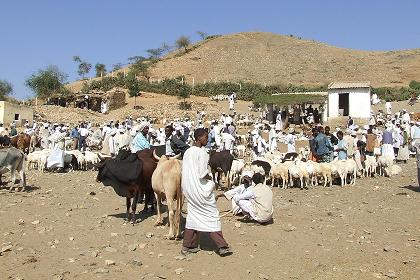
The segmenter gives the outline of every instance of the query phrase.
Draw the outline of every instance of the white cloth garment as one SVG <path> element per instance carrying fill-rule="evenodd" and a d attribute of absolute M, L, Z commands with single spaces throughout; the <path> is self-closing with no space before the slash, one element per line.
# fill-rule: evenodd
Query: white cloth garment
<path fill-rule="evenodd" d="M 234 146 L 235 139 L 231 134 L 227 133 L 222 133 L 222 141 L 224 144 L 224 149 L 227 150 L 232 151 Z"/>
<path fill-rule="evenodd" d="M 186 219 L 186 228 L 203 232 L 214 232 L 221 231 L 221 225 L 219 216 L 219 212 L 217 208 L 214 192 L 215 185 L 213 181 L 209 180 L 203 179 L 208 173 L 208 167 L 209 156 L 203 148 L 192 146 L 184 153 L 182 164 L 182 190 L 187 202 L 187 209 L 188 213 Z"/>
<path fill-rule="evenodd" d="M 279 113 L 276 118 L 275 130 L 277 131 L 281 131 L 283 129 L 283 125 L 281 117 L 281 114 Z"/>
<path fill-rule="evenodd" d="M 287 144 L 288 151 L 287 151 L 288 153 L 295 152 L 296 152 L 295 146 L 296 136 L 292 134 L 291 135 L 290 133 L 286 135 L 285 140 L 285 144 Z"/>
<path fill-rule="evenodd" d="M 269 147 L 270 151 L 278 150 L 277 149 L 277 134 L 275 130 L 273 129 L 272 128 L 269 132 Z"/>
<path fill-rule="evenodd" d="M 229 200 L 231 200 L 232 208 L 232 212 L 235 216 L 236 215 L 242 212 L 240 207 L 238 205 L 233 198 L 235 195 L 239 195 L 243 193 L 246 189 L 243 183 L 240 185 L 232 189 L 225 192 L 224 191 L 224 196 Z"/>

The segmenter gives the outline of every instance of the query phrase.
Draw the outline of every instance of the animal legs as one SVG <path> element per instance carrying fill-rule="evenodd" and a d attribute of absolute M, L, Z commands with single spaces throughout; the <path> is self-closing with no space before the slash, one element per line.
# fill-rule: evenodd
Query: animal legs
<path fill-rule="evenodd" d="M 157 204 L 157 217 L 155 222 L 155 226 L 157 226 L 163 224 L 163 220 L 161 212 L 161 201 L 162 201 L 159 195 L 157 194 L 155 194 L 155 196 Z"/>
<path fill-rule="evenodd" d="M 136 209 L 139 198 L 139 193 L 137 190 L 134 196 L 133 201 L 131 208 L 132 212 L 132 216 L 131 223 L 134 225 L 136 222 Z"/>
<path fill-rule="evenodd" d="M 131 207 L 131 197 L 127 196 L 126 199 L 126 213 L 127 215 L 126 220 L 129 221 L 130 221 L 131 217 L 130 209 Z"/>
<path fill-rule="evenodd" d="M 174 225 L 175 223 L 174 207 L 173 202 L 174 202 L 173 197 L 167 197 L 168 215 L 169 227 L 169 231 L 168 238 L 172 240 L 173 239 L 175 239 Z"/>

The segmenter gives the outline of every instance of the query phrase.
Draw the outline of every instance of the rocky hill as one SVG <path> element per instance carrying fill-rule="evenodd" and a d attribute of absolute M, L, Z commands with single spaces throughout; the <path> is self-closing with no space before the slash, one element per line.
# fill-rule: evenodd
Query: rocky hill
<path fill-rule="evenodd" d="M 371 81 L 373 87 L 387 86 L 392 87 L 407 86 L 411 80 L 420 80 L 420 49 L 393 51 L 364 51 L 340 48 L 314 41 L 288 36 L 258 32 L 247 32 L 215 37 L 202 41 L 190 47 L 190 51 L 184 54 L 180 51 L 172 52 L 155 64 L 151 70 L 151 80 L 176 77 L 182 75 L 186 77 L 186 82 L 191 83 L 194 77 L 195 83 L 202 83 L 206 81 L 246 81 L 264 84 L 290 84 L 312 86 L 317 86 L 340 80 L 351 81 Z M 71 83 L 70 88 L 77 91 L 81 88 L 81 82 Z"/>
<path fill-rule="evenodd" d="M 374 86 L 399 86 L 406 85 L 412 80 L 420 80 L 420 49 L 397 51 L 364 51 L 338 48 L 318 42 L 269 33 L 262 33 L 248 32 L 222 36 L 201 42 L 185 55 L 171 55 L 157 63 L 152 72 L 152 79 L 159 79 L 166 77 L 186 76 L 189 83 L 193 78 L 199 83 L 210 80 L 249 81 L 264 84 L 289 83 L 307 85 L 318 85 L 340 80 L 370 80 Z"/>

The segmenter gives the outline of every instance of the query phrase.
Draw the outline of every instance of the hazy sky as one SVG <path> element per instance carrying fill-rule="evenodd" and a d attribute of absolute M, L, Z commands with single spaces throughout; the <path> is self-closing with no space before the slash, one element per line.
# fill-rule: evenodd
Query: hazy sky
<path fill-rule="evenodd" d="M 250 31 L 263 31 L 281 34 L 292 34 L 308 39 L 312 39 L 339 47 L 368 50 L 390 50 L 420 48 L 420 1 L 412 0 L 328 0 L 258 1 L 252 0 L 230 1 L 226 0 L 196 1 L 144 1 L 70 0 L 66 1 L 40 0 L 14 1 L 2 1 L 0 23 L 1 28 L 0 53 L 0 79 L 6 79 L 14 85 L 15 97 L 24 98 L 31 96 L 32 92 L 24 86 L 25 79 L 38 70 L 49 65 L 57 65 L 61 70 L 69 75 L 69 81 L 77 79 L 77 65 L 71 60 L 75 54 L 93 64 L 105 63 L 109 71 L 115 63 L 126 63 L 128 57 L 136 55 L 146 55 L 145 50 L 159 47 L 164 42 L 172 44 L 180 35 L 188 35 L 194 42 L 200 38 L 195 31 L 202 31 L 211 34 L 223 34 Z M 95 75 L 93 70 L 89 76 Z"/>

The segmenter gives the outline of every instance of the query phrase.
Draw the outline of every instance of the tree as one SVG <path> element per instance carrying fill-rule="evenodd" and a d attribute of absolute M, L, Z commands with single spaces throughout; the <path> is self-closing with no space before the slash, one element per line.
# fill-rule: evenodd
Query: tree
<path fill-rule="evenodd" d="M 195 32 L 200 36 L 200 38 L 203 40 L 205 40 L 208 35 L 206 32 L 198 31 Z"/>
<path fill-rule="evenodd" d="M 190 110 L 191 108 L 191 103 L 186 101 L 186 97 L 187 99 L 190 95 L 190 90 L 188 86 L 184 84 L 180 84 L 177 92 L 178 98 L 183 99 L 183 100 L 184 101 L 180 102 L 179 107 L 181 110 Z"/>
<path fill-rule="evenodd" d="M 167 53 L 171 52 L 172 48 L 172 46 L 171 46 L 165 42 L 164 42 L 161 47 L 162 50 Z"/>
<path fill-rule="evenodd" d="M 144 61 L 147 60 L 145 57 L 141 56 L 133 56 L 128 58 L 129 63 L 136 63 L 140 61 Z"/>
<path fill-rule="evenodd" d="M 0 80 L 0 100 L 5 100 L 7 96 L 13 93 L 13 85 L 9 82 L 5 80 Z"/>
<path fill-rule="evenodd" d="M 44 70 L 38 70 L 38 72 L 33 74 L 25 81 L 25 85 L 31 89 L 38 97 L 43 98 L 47 98 L 54 94 L 66 95 L 70 92 L 64 87 L 64 83 L 67 79 L 67 75 L 59 70 L 57 66 L 51 65 L 53 66 L 49 66 Z"/>
<path fill-rule="evenodd" d="M 106 68 L 107 67 L 103 64 L 98 63 L 95 65 L 96 77 L 103 77 L 106 73 L 107 72 Z"/>
<path fill-rule="evenodd" d="M 128 90 L 129 95 L 132 97 L 134 96 L 135 98 L 135 107 L 137 106 L 136 101 L 137 96 L 141 95 L 140 94 L 140 85 L 139 81 L 134 77 L 136 76 L 131 76 L 126 79 L 126 86 Z"/>
<path fill-rule="evenodd" d="M 92 66 L 93 65 L 85 61 L 82 61 L 80 57 L 78 56 L 73 56 L 73 61 L 79 63 L 78 68 L 78 74 L 83 77 L 81 78 L 84 79 L 86 73 L 87 75 L 90 71 Z"/>
<path fill-rule="evenodd" d="M 113 65 L 113 70 L 111 71 L 117 71 L 121 69 L 122 67 L 122 63 L 117 63 Z"/>
<path fill-rule="evenodd" d="M 149 54 L 149 58 L 153 59 L 157 59 L 158 58 L 162 55 L 164 50 L 161 48 L 157 48 L 153 49 L 149 49 L 145 51 Z"/>
<path fill-rule="evenodd" d="M 180 37 L 176 40 L 175 45 L 177 46 L 177 50 L 178 49 L 184 48 L 185 53 L 186 52 L 188 51 L 187 48 L 190 44 L 191 42 L 189 38 L 185 36 L 182 36 Z"/>
<path fill-rule="evenodd" d="M 150 65 L 150 63 L 146 61 L 139 61 L 137 62 L 132 64 L 130 67 L 131 72 L 136 76 L 139 75 L 143 77 L 148 81 L 149 81 L 150 77 L 149 69 Z"/>

